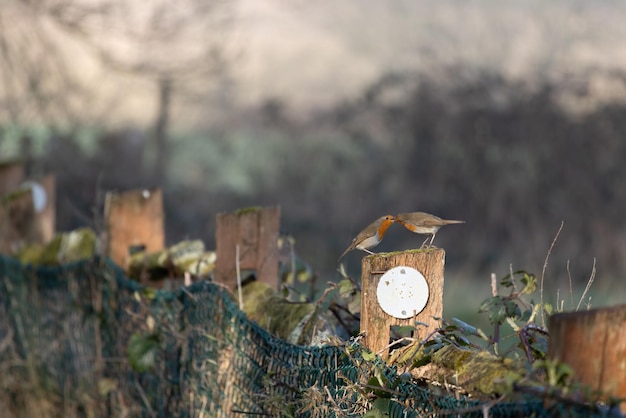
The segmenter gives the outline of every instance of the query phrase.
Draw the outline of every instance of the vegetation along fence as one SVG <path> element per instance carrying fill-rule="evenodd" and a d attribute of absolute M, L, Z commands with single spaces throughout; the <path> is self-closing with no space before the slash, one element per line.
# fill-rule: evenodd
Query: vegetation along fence
<path fill-rule="evenodd" d="M 461 397 L 452 397 L 436 389 L 405 380 L 379 359 L 365 359 L 360 344 L 350 343 L 313 347 L 296 346 L 276 338 L 246 318 L 223 287 L 209 282 L 199 282 L 176 291 L 154 291 L 125 278 L 122 270 L 108 260 L 91 259 L 58 267 L 35 267 L 23 265 L 11 258 L 0 256 L 0 406 L 4 416 L 73 417 L 196 417 L 251 416 L 383 416 L 404 417 L 459 415 L 481 417 L 488 407 L 490 416 L 590 416 L 590 412 L 559 403 L 545 404 L 540 398 L 524 398 L 515 403 L 486 403 Z M 371 390 L 371 375 L 392 383 L 393 390 Z"/>

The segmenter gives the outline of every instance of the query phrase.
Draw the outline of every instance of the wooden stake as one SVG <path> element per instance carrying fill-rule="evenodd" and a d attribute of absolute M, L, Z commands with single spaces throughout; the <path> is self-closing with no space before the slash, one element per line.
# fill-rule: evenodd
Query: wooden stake
<path fill-rule="evenodd" d="M 589 385 L 592 390 L 599 391 L 606 395 L 606 400 L 612 397 L 626 400 L 626 332 L 626 305 L 584 311 L 556 314 L 549 317 L 549 338 L 548 357 L 566 363 L 574 370 L 576 380 L 585 385 Z M 626 402 L 621 402 L 621 412 L 626 414 Z"/>
<path fill-rule="evenodd" d="M 280 221 L 280 207 L 275 207 L 245 209 L 234 213 L 221 213 L 216 216 L 216 246 L 217 256 L 215 274 L 215 280 L 235 290 L 237 274 L 237 259 L 240 270 L 255 270 L 257 279 L 275 288 L 278 288 L 278 250 L 277 246 Z M 237 257 L 237 246 L 240 250 Z"/>
<path fill-rule="evenodd" d="M 146 252 L 154 252 L 162 250 L 164 246 L 164 219 L 162 193 L 161 190 L 134 190 L 119 194 L 110 192 L 105 195 L 105 221 L 106 227 L 105 252 L 114 262 L 125 268 L 129 257 L 129 248 L 133 246 L 144 246 Z"/>
<path fill-rule="evenodd" d="M 441 325 L 434 317 L 441 318 L 443 314 L 443 291 L 445 250 L 437 248 L 430 248 L 423 250 L 408 250 L 403 252 L 378 254 L 364 257 L 362 261 L 362 297 L 360 330 L 365 336 L 364 345 L 374 353 L 380 353 L 382 358 L 386 359 L 389 353 L 390 333 L 390 326 L 412 326 L 417 327 L 413 334 L 413 338 L 424 339 Z M 429 296 L 425 308 L 414 317 L 406 319 L 395 318 L 385 312 L 378 303 L 377 290 L 380 278 L 389 270 L 399 266 L 413 267 L 423 275 L 429 288 Z M 423 323 L 427 326 L 414 324 L 417 322 Z"/>
<path fill-rule="evenodd" d="M 55 231 L 55 177 L 51 175 L 38 180 L 24 183 L 0 197 L 0 241 L 0 252 L 13 253 L 26 245 L 35 244 L 46 244 L 53 239 Z"/>
<path fill-rule="evenodd" d="M 0 163 L 0 195 L 8 193 L 19 187 L 25 178 L 25 166 L 24 161 L 11 161 Z"/>
<path fill-rule="evenodd" d="M 33 195 L 30 189 L 18 190 L 0 197 L 0 253 L 10 254 L 14 254 L 25 245 L 32 243 L 37 242 L 37 231 L 35 225 L 36 214 L 33 203 Z"/>

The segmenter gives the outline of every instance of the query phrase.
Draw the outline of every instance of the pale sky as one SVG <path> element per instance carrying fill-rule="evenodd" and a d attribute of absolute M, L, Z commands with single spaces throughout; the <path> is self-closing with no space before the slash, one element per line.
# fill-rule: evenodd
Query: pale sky
<path fill-rule="evenodd" d="M 219 112 L 206 111 L 215 107 L 216 92 L 232 94 L 234 105 L 253 106 L 268 98 L 280 98 L 292 112 L 302 112 L 358 97 L 368 85 L 389 71 L 415 73 L 444 78 L 441 83 L 450 82 L 442 69 L 457 65 L 469 77 L 484 70 L 495 72 L 507 79 L 531 85 L 538 80 L 570 81 L 583 77 L 587 94 L 583 99 L 564 96 L 561 102 L 575 110 L 591 109 L 598 104 L 626 98 L 626 86 L 618 74 L 626 72 L 626 2 L 615 0 L 597 2 L 566 0 L 536 0 L 514 1 L 490 0 L 340 0 L 320 0 L 313 2 L 301 0 L 238 0 L 228 3 L 231 19 L 227 31 L 219 34 L 230 57 L 229 83 L 208 75 L 192 84 L 175 102 L 173 122 L 185 126 L 199 126 Z M 101 115 L 120 124 L 148 124 L 154 119 L 157 92 L 154 80 L 102 69 L 94 57 L 85 58 L 88 53 L 71 34 L 63 38 L 62 45 L 74 75 L 92 94 L 91 102 L 80 106 L 80 112 Z M 116 3 L 117 0 L 81 0 L 87 2 L 109 2 L 118 8 L 89 23 L 95 42 L 115 47 L 127 31 L 135 28 L 127 12 L 130 1 Z M 10 0 L 0 11 L 0 18 L 15 23 L 6 29 L 32 43 L 25 52 L 34 56 L 47 53 L 45 47 L 39 48 L 26 38 L 32 26 L 32 11 L 20 0 Z M 176 55 L 203 45 L 192 43 L 185 48 L 173 47 L 166 42 L 167 50 L 157 50 L 150 45 L 120 47 L 119 56 L 131 57 L 149 54 L 162 63 L 176 63 Z M 165 23 L 178 15 L 167 7 L 179 7 L 184 19 L 196 16 L 178 4 L 155 0 L 149 3 L 137 2 L 145 13 L 161 16 Z M 117 16 L 129 20 L 120 25 L 113 21 Z M 3 98 L 0 84 L 0 104 Z"/>

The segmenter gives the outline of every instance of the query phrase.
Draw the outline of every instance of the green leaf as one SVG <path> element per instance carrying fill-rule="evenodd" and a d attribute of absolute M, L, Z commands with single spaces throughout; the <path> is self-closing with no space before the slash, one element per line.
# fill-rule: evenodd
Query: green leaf
<path fill-rule="evenodd" d="M 510 300 L 505 300 L 504 304 L 505 310 L 505 316 L 511 318 L 516 319 L 521 317 L 521 310 L 517 304 L 514 301 Z"/>
<path fill-rule="evenodd" d="M 158 335 L 153 333 L 144 335 L 135 332 L 131 337 L 127 349 L 127 356 L 130 364 L 133 369 L 138 372 L 145 372 L 154 368 L 156 364 L 157 351 L 159 347 L 159 339 Z"/>
<path fill-rule="evenodd" d="M 546 314 L 551 315 L 554 311 L 553 306 L 551 304 L 547 303 L 546 302 L 543 306 L 544 309 Z"/>
<path fill-rule="evenodd" d="M 353 282 L 348 279 L 344 279 L 339 281 L 337 285 L 341 296 L 347 296 L 351 294 L 351 293 L 355 291 L 355 286 Z"/>
<path fill-rule="evenodd" d="M 523 294 L 531 294 L 535 292 L 537 288 L 537 280 L 535 275 L 527 273 L 524 273 L 524 274 L 521 280 L 522 284 L 525 286 L 523 290 L 522 291 Z"/>
<path fill-rule="evenodd" d="M 432 358 L 433 357 L 429 355 L 425 355 L 423 356 L 418 358 L 414 360 L 412 364 L 411 363 L 412 368 L 418 368 L 428 364 L 431 363 Z"/>
<path fill-rule="evenodd" d="M 478 312 L 480 313 L 489 311 L 495 305 L 500 303 L 501 299 L 501 297 L 497 296 L 486 299 L 482 302 L 479 308 Z"/>
<path fill-rule="evenodd" d="M 529 321 L 532 315 L 532 310 L 527 310 L 529 309 L 525 310 L 524 310 L 520 318 L 521 321 L 525 322 Z"/>
<path fill-rule="evenodd" d="M 363 417 L 376 418 L 381 418 L 389 416 L 389 404 L 390 400 L 385 398 L 380 398 L 373 401 L 372 407 Z"/>
<path fill-rule="evenodd" d="M 109 394 L 110 392 L 118 389 L 118 385 L 116 380 L 107 378 L 103 378 L 99 380 L 98 381 L 98 391 L 101 396 L 105 396 Z"/>
<path fill-rule="evenodd" d="M 143 297 L 147 299 L 152 300 L 156 298 L 157 292 L 154 288 L 149 287 L 145 287 L 142 291 L 141 293 Z"/>
<path fill-rule="evenodd" d="M 513 285 L 514 277 L 512 274 L 508 274 L 500 280 L 500 285 L 504 287 L 512 287 Z"/>
<path fill-rule="evenodd" d="M 362 353 L 362 358 L 366 361 L 372 361 L 376 360 L 376 354 L 371 352 L 367 351 L 364 350 Z"/>
<path fill-rule="evenodd" d="M 453 319 L 452 317 L 452 321 L 456 323 L 462 332 L 468 335 L 477 335 L 477 328 L 459 319 L 454 317 Z"/>
<path fill-rule="evenodd" d="M 389 398 L 391 394 L 387 391 L 383 390 L 379 390 L 378 388 L 386 388 L 386 379 L 380 375 L 372 377 L 368 380 L 367 386 L 368 386 L 367 390 L 372 393 L 376 396 L 380 398 Z"/>

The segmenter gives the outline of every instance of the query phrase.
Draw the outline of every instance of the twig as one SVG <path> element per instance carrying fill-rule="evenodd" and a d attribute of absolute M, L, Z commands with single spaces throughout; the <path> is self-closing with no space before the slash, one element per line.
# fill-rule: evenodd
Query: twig
<path fill-rule="evenodd" d="M 576 309 L 577 312 L 583 300 L 590 288 L 595 278 L 596 272 L 596 258 L 594 257 L 592 269 L 589 279 L 577 306 Z"/>
<path fill-rule="evenodd" d="M 509 267 L 509 274 L 510 276 L 513 289 L 516 294 L 519 293 L 515 280 L 512 264 L 510 264 Z"/>
<path fill-rule="evenodd" d="M 562 221 L 560 226 L 549 248 L 545 258 L 540 281 L 540 305 L 542 306 L 541 313 L 542 325 L 545 329 L 545 319 L 544 298 L 544 282 L 545 272 L 547 268 L 549 258 L 551 254 L 553 248 L 562 230 L 564 225 L 564 221 Z"/>
<path fill-rule="evenodd" d="M 442 330 L 443 329 L 439 328 L 432 332 L 418 344 L 418 347 L 413 354 L 406 363 L 403 372 L 404 373 L 408 372 L 411 365 L 415 357 L 418 353 L 421 347 L 422 347 L 436 334 L 442 331 Z"/>
<path fill-rule="evenodd" d="M 337 411 L 341 411 L 341 409 L 332 396 L 328 388 L 328 386 L 324 386 L 324 388 L 328 396 L 328 401 L 335 407 Z"/>
<path fill-rule="evenodd" d="M 573 287 L 571 274 L 570 269 L 570 260 L 567 260 L 566 267 L 567 272 L 568 276 L 569 285 L 570 295 L 570 307 L 573 307 Z"/>
<path fill-rule="evenodd" d="M 317 318 L 319 308 L 330 292 L 336 288 L 336 284 L 328 282 L 329 286 L 325 290 L 318 300 L 315 302 L 313 311 L 312 311 L 310 316 L 303 326 L 302 329 L 302 333 L 301 338 L 305 336 L 308 330 Z M 311 336 L 311 340 L 314 334 L 312 331 Z"/>
<path fill-rule="evenodd" d="M 234 409 L 230 409 L 232 413 L 248 415 L 261 416 L 271 416 L 270 414 L 264 413 L 251 412 Z"/>
<path fill-rule="evenodd" d="M 155 417 L 156 415 L 150 404 L 146 395 L 143 389 L 136 380 L 135 385 L 139 392 L 139 394 L 150 415 L 150 416 Z"/>
<path fill-rule="evenodd" d="M 528 324 L 521 328 L 518 334 L 520 339 L 527 358 L 531 364 L 534 362 L 534 357 L 532 353 L 529 341 L 529 331 L 534 331 L 543 335 L 546 336 L 548 335 L 548 331 L 534 324 Z"/>
<path fill-rule="evenodd" d="M 343 263 L 341 263 L 337 271 L 341 274 L 341 276 L 348 279 L 354 286 L 356 290 L 360 292 L 361 290 L 361 284 L 358 282 L 346 272 L 345 267 Z"/>
<path fill-rule="evenodd" d="M 199 414 L 199 418 L 203 418 L 207 402 L 207 397 L 205 396 L 203 396 L 201 407 Z"/>
<path fill-rule="evenodd" d="M 286 239 L 289 244 L 290 258 L 292 278 L 293 279 L 293 283 L 296 283 L 297 279 L 296 260 L 294 244 L 295 240 L 290 236 L 290 237 Z"/>
<path fill-rule="evenodd" d="M 491 288 L 493 298 L 498 296 L 498 291 L 497 278 L 495 273 L 491 273 Z"/>
<path fill-rule="evenodd" d="M 362 388 L 372 389 L 374 390 L 381 391 L 395 395 L 400 397 L 405 396 L 405 394 L 401 392 L 385 387 L 366 384 L 361 385 Z"/>
<path fill-rule="evenodd" d="M 186 287 L 181 287 L 180 290 L 184 293 L 194 302 L 196 302 L 197 301 L 196 296 L 191 293 Z"/>
<path fill-rule="evenodd" d="M 242 283 L 241 279 L 240 262 L 240 251 L 238 243 L 236 246 L 236 269 L 237 283 L 238 293 L 239 305 L 239 309 L 242 310 L 244 309 L 244 305 L 242 293 Z"/>
<path fill-rule="evenodd" d="M 443 409 L 429 413 L 427 416 L 436 416 L 455 415 L 460 416 L 472 412 L 481 411 L 483 412 L 483 416 L 488 417 L 490 408 L 491 408 L 501 402 L 506 397 L 503 395 L 498 398 L 484 404 L 479 405 L 471 407 L 458 409 Z"/>
<path fill-rule="evenodd" d="M 410 337 L 403 337 L 399 339 L 392 342 L 385 347 L 375 353 L 380 356 L 385 350 L 389 349 L 394 346 L 404 342 L 406 341 L 411 342 L 417 342 L 418 340 L 414 338 Z"/>

